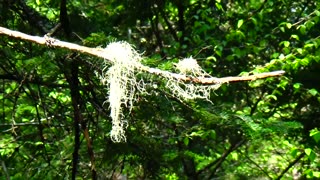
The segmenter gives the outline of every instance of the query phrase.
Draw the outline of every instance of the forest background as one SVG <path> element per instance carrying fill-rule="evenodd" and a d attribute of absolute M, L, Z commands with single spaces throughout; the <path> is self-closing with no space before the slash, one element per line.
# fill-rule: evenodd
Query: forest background
<path fill-rule="evenodd" d="M 123 106 L 124 116 L 128 125 L 125 129 L 126 140 L 115 144 L 110 136 L 112 124 L 108 99 L 109 88 L 102 83 L 98 75 L 103 59 L 68 50 L 51 47 L 50 43 L 42 45 L 0 34 L 0 143 L 1 179 L 171 179 L 320 179 L 319 141 L 320 111 L 320 69 L 320 21 L 319 1 L 267 0 L 234 1 L 228 0 L 149 0 L 145 1 L 133 0 L 122 1 L 110 0 L 63 0 L 59 1 L 45 0 L 0 0 L 0 26 L 34 36 L 51 37 L 89 47 L 106 47 L 110 42 L 121 41 L 129 42 L 142 56 L 141 64 L 167 71 L 173 71 L 180 59 L 191 56 L 212 77 L 245 76 L 284 69 L 285 74 L 279 77 L 272 77 L 253 81 L 222 84 L 219 88 L 211 92 L 209 99 L 197 99 L 185 100 L 175 96 L 168 90 L 166 80 L 154 75 L 143 72 L 135 75 L 148 85 L 146 91 L 137 93 L 131 110 Z"/>

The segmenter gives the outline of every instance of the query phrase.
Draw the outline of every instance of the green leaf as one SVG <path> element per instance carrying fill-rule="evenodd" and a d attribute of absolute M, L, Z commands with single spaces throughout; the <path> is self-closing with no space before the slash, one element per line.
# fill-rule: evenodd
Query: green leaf
<path fill-rule="evenodd" d="M 239 28 L 243 25 L 244 21 L 243 19 L 240 19 L 237 24 L 237 28 Z"/>
<path fill-rule="evenodd" d="M 39 141 L 34 143 L 36 144 L 34 145 L 43 145 L 43 142 Z"/>
<path fill-rule="evenodd" d="M 285 47 L 289 47 L 290 43 L 289 41 L 283 41 L 283 43 Z"/>
<path fill-rule="evenodd" d="M 299 31 L 300 29 L 301 34 L 306 34 L 306 26 L 305 25 L 302 25 L 298 26 Z"/>
<path fill-rule="evenodd" d="M 308 93 L 309 93 L 313 96 L 316 96 L 318 93 L 319 92 L 315 89 L 313 88 L 309 90 Z"/>
<path fill-rule="evenodd" d="M 222 56 L 222 52 L 223 48 L 221 45 L 216 45 L 214 48 L 215 53 L 220 57 Z"/>
<path fill-rule="evenodd" d="M 251 17 L 251 19 L 254 25 L 257 25 L 258 22 L 257 19 L 256 19 L 253 17 Z"/>
<path fill-rule="evenodd" d="M 221 4 L 219 3 L 215 3 L 216 6 L 218 10 L 222 10 L 223 9 Z"/>
<path fill-rule="evenodd" d="M 259 46 L 264 47 L 266 47 L 268 44 L 269 43 L 265 40 L 261 40 L 259 43 Z"/>
<path fill-rule="evenodd" d="M 313 171 L 313 176 L 317 178 L 319 178 L 320 176 L 320 172 L 318 171 Z"/>
<path fill-rule="evenodd" d="M 293 148 L 290 153 L 293 158 L 297 157 L 298 152 L 299 152 L 297 148 Z"/>
<path fill-rule="evenodd" d="M 313 137 L 314 140 L 318 143 L 320 140 L 320 131 L 318 129 L 314 129 L 310 131 L 310 136 Z"/>
<path fill-rule="evenodd" d="M 299 36 L 294 34 L 293 35 L 292 33 L 291 38 L 298 40 L 299 40 Z"/>
<path fill-rule="evenodd" d="M 215 62 L 218 60 L 213 56 L 209 56 L 208 58 L 207 56 L 207 60 L 211 60 Z"/>
<path fill-rule="evenodd" d="M 299 54 L 302 54 L 303 53 L 303 49 L 302 48 L 298 48 L 296 49 Z"/>
<path fill-rule="evenodd" d="M 294 89 L 299 89 L 301 87 L 301 83 L 296 83 L 293 85 Z"/>
<path fill-rule="evenodd" d="M 304 150 L 307 155 L 309 156 L 311 154 L 312 150 L 313 149 L 308 148 Z"/>
<path fill-rule="evenodd" d="M 310 161 L 313 162 L 315 160 L 316 156 L 316 155 L 312 149 L 311 148 L 307 148 L 306 147 L 305 152 L 307 155 Z"/>
<path fill-rule="evenodd" d="M 273 53 L 271 56 L 271 58 L 275 59 L 279 57 L 279 53 Z"/>
<path fill-rule="evenodd" d="M 291 29 L 292 25 L 291 23 L 286 23 L 287 28 L 290 29 Z"/>
<path fill-rule="evenodd" d="M 245 38 L 245 35 L 242 31 L 238 30 L 237 29 L 236 33 L 235 33 L 238 38 L 241 39 Z"/>
<path fill-rule="evenodd" d="M 300 64 L 303 66 L 305 66 L 309 65 L 310 61 L 311 60 L 307 57 L 304 58 L 300 60 Z"/>
<path fill-rule="evenodd" d="M 213 130 L 211 130 L 209 134 L 212 139 L 216 139 L 216 132 Z"/>
<path fill-rule="evenodd" d="M 273 95 L 268 95 L 267 94 L 266 99 L 272 99 L 277 100 L 277 96 Z"/>
<path fill-rule="evenodd" d="M 202 130 L 198 130 L 200 131 L 193 132 L 189 135 L 192 137 L 194 136 L 198 137 L 202 137 L 204 133 L 204 131 Z"/>
<path fill-rule="evenodd" d="M 310 43 L 306 44 L 305 43 L 304 48 L 311 48 L 315 46 L 314 44 Z"/>
<path fill-rule="evenodd" d="M 238 153 L 234 152 L 233 153 L 232 151 L 231 156 L 232 159 L 237 161 L 239 158 Z"/>
<path fill-rule="evenodd" d="M 305 24 L 307 29 L 311 29 L 315 24 L 316 23 L 310 20 L 308 20 L 308 22 L 307 20 Z"/>
<path fill-rule="evenodd" d="M 186 136 L 183 140 L 184 143 L 187 147 L 189 143 L 189 138 L 187 137 Z"/>

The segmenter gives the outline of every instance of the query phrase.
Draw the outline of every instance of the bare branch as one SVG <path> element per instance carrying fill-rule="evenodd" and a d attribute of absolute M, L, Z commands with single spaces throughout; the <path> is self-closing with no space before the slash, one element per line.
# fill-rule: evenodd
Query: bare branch
<path fill-rule="evenodd" d="M 16 31 L 11 30 L 6 28 L 0 27 L 0 34 L 4 34 L 13 37 L 24 40 L 30 41 L 38 44 L 47 45 L 53 47 L 57 47 L 76 51 L 87 54 L 92 55 L 103 58 L 108 59 L 108 56 L 105 56 L 104 49 L 100 48 L 91 48 L 71 43 L 58 40 L 47 36 L 41 37 L 37 36 L 33 36 L 23 33 Z"/>
<path fill-rule="evenodd" d="M 250 81 L 270 77 L 283 75 L 285 72 L 284 70 L 262 73 L 254 75 L 239 77 L 238 76 L 232 77 L 228 77 L 218 78 L 212 77 L 208 78 L 204 77 L 191 77 L 186 75 L 168 72 L 169 71 L 164 71 L 159 69 L 153 68 L 148 67 L 141 64 L 138 68 L 143 71 L 158 75 L 164 77 L 168 77 L 173 78 L 178 80 L 187 81 L 195 83 L 208 85 L 219 84 L 242 81 Z M 112 58 L 106 53 L 105 49 L 101 48 L 92 48 L 79 45 L 71 43 L 58 40 L 47 36 L 41 37 L 37 36 L 33 36 L 23 33 L 16 31 L 11 30 L 0 26 L 0 34 L 3 34 L 20 39 L 30 41 L 39 44 L 67 49 L 91 55 L 102 58 L 111 62 Z"/>

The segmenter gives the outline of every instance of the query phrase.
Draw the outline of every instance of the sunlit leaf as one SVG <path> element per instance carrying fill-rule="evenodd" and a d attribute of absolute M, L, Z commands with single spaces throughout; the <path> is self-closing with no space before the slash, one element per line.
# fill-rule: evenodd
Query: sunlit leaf
<path fill-rule="evenodd" d="M 289 41 L 283 41 L 283 43 L 285 47 L 289 47 L 290 43 Z"/>
<path fill-rule="evenodd" d="M 287 28 L 290 29 L 291 29 L 292 25 L 291 23 L 286 23 Z"/>
<path fill-rule="evenodd" d="M 299 89 L 301 87 L 301 83 L 296 83 L 292 86 L 296 89 Z"/>
<path fill-rule="evenodd" d="M 239 28 L 243 25 L 244 21 L 243 19 L 240 19 L 237 24 L 237 28 Z"/>
<path fill-rule="evenodd" d="M 238 153 L 234 152 L 232 152 L 231 155 L 232 159 L 237 161 L 239 156 L 238 157 Z"/>
<path fill-rule="evenodd" d="M 277 100 L 277 97 L 274 95 L 270 95 L 272 94 L 268 95 L 267 94 L 266 98 L 269 99 Z"/>
<path fill-rule="evenodd" d="M 313 88 L 314 89 L 310 89 L 308 92 L 313 96 L 315 96 L 319 93 L 318 92 L 317 90 Z"/>
<path fill-rule="evenodd" d="M 312 150 L 313 149 L 307 148 L 306 147 L 305 152 L 308 156 L 311 154 Z"/>
<path fill-rule="evenodd" d="M 316 155 L 314 151 L 310 148 L 306 148 L 305 151 L 305 152 L 308 157 L 310 161 L 314 161 L 316 157 Z"/>
<path fill-rule="evenodd" d="M 299 36 L 295 34 L 293 34 L 292 33 L 291 38 L 298 40 L 299 40 Z"/>
<path fill-rule="evenodd" d="M 299 31 L 300 29 L 301 34 L 306 34 L 306 26 L 302 25 L 298 26 Z"/>
<path fill-rule="evenodd" d="M 303 49 L 302 48 L 298 48 L 296 49 L 299 54 L 302 54 L 303 53 Z"/>
<path fill-rule="evenodd" d="M 320 131 L 316 130 L 318 129 L 314 129 L 310 131 L 310 136 L 313 137 L 316 142 L 319 142 L 320 140 Z"/>
<path fill-rule="evenodd" d="M 313 176 L 317 178 L 320 178 L 320 172 L 318 171 L 313 171 Z"/>
<path fill-rule="evenodd" d="M 183 140 L 184 143 L 187 147 L 189 143 L 189 138 L 187 137 L 186 136 Z"/>

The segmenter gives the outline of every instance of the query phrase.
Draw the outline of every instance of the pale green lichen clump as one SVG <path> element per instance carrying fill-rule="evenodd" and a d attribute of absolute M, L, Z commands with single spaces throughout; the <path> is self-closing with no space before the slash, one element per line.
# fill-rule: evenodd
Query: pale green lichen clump
<path fill-rule="evenodd" d="M 125 130 L 128 124 L 124 117 L 122 109 L 124 105 L 131 110 L 134 100 L 135 93 L 137 84 L 135 69 L 140 64 L 141 56 L 133 49 L 131 45 L 125 42 L 113 42 L 108 45 L 105 49 L 105 53 L 108 55 L 108 59 L 114 64 L 106 72 L 106 73 L 103 77 L 102 81 L 106 82 L 109 86 L 109 102 L 111 111 L 110 115 L 112 119 L 112 129 L 110 134 L 112 141 L 117 142 L 126 141 Z"/>
<path fill-rule="evenodd" d="M 180 80 L 170 79 L 169 79 L 167 83 L 167 86 L 176 97 L 182 99 L 180 100 L 197 99 L 205 99 L 209 101 L 210 96 L 210 92 L 219 88 L 221 84 L 209 85 L 205 85 L 190 83 L 185 82 Z M 176 63 L 176 68 L 179 72 L 181 74 L 187 76 L 191 78 L 212 78 L 212 76 L 211 76 L 207 73 L 200 67 L 195 59 L 191 57 L 187 58 L 185 58 Z"/>
<path fill-rule="evenodd" d="M 135 95 L 136 91 L 145 92 L 145 83 L 141 80 L 137 81 L 136 77 L 136 73 L 142 71 L 140 68 L 144 66 L 140 62 L 142 58 L 139 53 L 133 49 L 131 45 L 125 42 L 112 42 L 104 50 L 105 56 L 113 65 L 109 68 L 106 60 L 103 65 L 102 73 L 99 77 L 103 84 L 107 84 L 109 88 L 109 96 L 108 100 L 111 112 L 110 115 L 112 119 L 112 129 L 110 133 L 112 141 L 117 142 L 126 141 L 125 130 L 127 128 L 128 124 L 123 113 L 123 107 L 127 107 L 130 112 L 136 99 Z M 174 78 L 173 76 L 168 75 L 169 73 L 163 77 L 167 81 L 166 88 L 168 88 L 174 96 L 182 100 L 201 98 L 209 100 L 210 91 L 216 89 L 221 85 L 206 85 L 195 84 Z M 193 78 L 199 78 L 210 77 L 198 64 L 196 60 L 191 57 L 182 60 L 177 63 L 176 67 L 180 74 L 186 76 Z"/>

